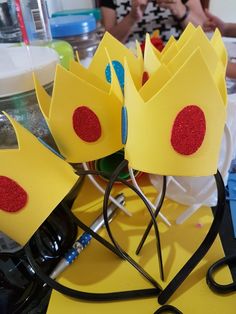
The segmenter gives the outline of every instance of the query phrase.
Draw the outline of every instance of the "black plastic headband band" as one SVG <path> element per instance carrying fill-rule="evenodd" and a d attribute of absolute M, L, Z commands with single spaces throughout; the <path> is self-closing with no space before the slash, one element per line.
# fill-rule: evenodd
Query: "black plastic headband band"
<path fill-rule="evenodd" d="M 166 192 L 166 176 L 163 176 L 163 185 L 160 200 L 158 204 L 154 213 L 155 217 L 157 217 L 160 211 L 164 201 Z M 137 256 L 140 252 L 143 246 L 150 231 L 153 225 L 152 219 L 148 225 L 137 248 L 136 251 Z"/>
<path fill-rule="evenodd" d="M 122 249 L 114 238 L 111 231 L 108 220 L 107 215 L 107 211 L 105 210 L 108 206 L 109 199 L 111 191 L 115 182 L 116 182 L 121 171 L 128 166 L 128 162 L 127 160 L 123 160 L 113 173 L 111 176 L 109 181 L 107 185 L 104 197 L 104 201 L 103 212 L 105 224 L 108 234 L 111 240 L 115 246 L 124 256 L 127 259 L 125 256 L 128 254 L 122 250 Z M 148 210 L 152 220 L 151 220 L 154 225 L 154 227 L 156 238 L 156 244 L 160 273 L 161 279 L 164 280 L 164 273 L 162 257 L 161 246 L 160 237 L 157 223 L 156 222 L 155 216 L 150 206 L 140 193 L 137 194 L 141 197 L 141 198 L 145 204 Z M 129 260 L 130 263 L 138 270 L 138 266 L 136 262 L 134 261 Z M 133 190 L 133 184 L 132 186 L 131 184 L 132 188 Z"/>
<path fill-rule="evenodd" d="M 124 160 L 117 168 L 114 172 L 113 177 L 109 180 L 104 198 L 105 199 L 104 206 L 107 207 L 108 205 L 108 201 L 110 192 L 115 181 L 118 181 L 129 187 L 131 189 L 139 196 L 147 208 L 151 217 L 154 227 L 156 239 L 156 243 L 158 258 L 160 269 L 161 276 L 164 277 L 162 259 L 161 253 L 160 238 L 158 227 L 155 218 L 155 216 L 148 202 L 138 190 L 129 182 L 125 180 L 118 177 L 119 173 L 122 168 L 127 166 L 127 161 Z M 106 214 L 105 212 L 104 217 L 105 226 L 109 228 L 107 228 L 108 234 L 113 242 L 114 246 L 117 250 L 119 252 L 119 256 L 125 259 L 134 267 L 156 287 L 162 290 L 158 283 L 148 274 L 124 251 L 122 249 L 114 239 L 111 232 L 107 218 Z M 103 172 L 91 170 L 79 170 L 78 173 L 80 175 L 89 175 L 87 174 L 99 175 L 104 174 Z M 164 188 L 164 181 L 163 182 L 163 190 Z"/>
<path fill-rule="evenodd" d="M 160 294 L 157 301 L 161 304 L 165 304 L 183 282 L 196 266 L 202 259 L 208 251 L 212 245 L 218 233 L 221 224 L 225 209 L 226 202 L 225 201 L 225 189 L 223 180 L 219 171 L 214 175 L 216 183 L 217 189 L 217 194 L 218 198 L 214 218 L 211 226 L 205 238 L 192 256 L 177 274 L 167 286 Z"/>
<path fill-rule="evenodd" d="M 93 232 L 90 228 L 85 225 L 76 217 L 70 212 L 68 207 L 64 202 L 63 206 L 68 209 L 68 213 L 74 216 L 74 220 L 81 228 L 89 233 L 106 247 L 114 253 L 120 257 L 125 258 L 129 262 L 147 279 L 156 287 L 153 289 L 142 289 L 126 291 L 103 293 L 90 293 L 72 289 L 61 284 L 52 279 L 42 271 L 33 258 L 30 246 L 27 244 L 24 249 L 29 262 L 34 270 L 37 276 L 46 284 L 53 289 L 61 293 L 69 296 L 74 298 L 91 301 L 106 301 L 123 300 L 139 298 L 143 298 L 157 296 L 160 292 L 162 290 L 158 283 L 139 265 L 134 261 L 132 259 L 126 252 L 122 251 L 120 247 L 113 246 L 108 242 L 97 234 Z M 147 207 L 149 206 L 146 200 L 142 196 L 140 192 L 132 185 L 125 180 L 119 179 L 119 181 L 130 187 L 143 201 Z M 80 170 L 79 173 L 81 175 L 86 175 L 90 174 L 101 175 L 101 172 L 94 171 Z M 153 223 L 155 227 L 155 218 L 153 215 L 154 222 Z M 107 217 L 103 217 L 105 222 Z M 153 212 L 149 207 L 149 211 Z"/>

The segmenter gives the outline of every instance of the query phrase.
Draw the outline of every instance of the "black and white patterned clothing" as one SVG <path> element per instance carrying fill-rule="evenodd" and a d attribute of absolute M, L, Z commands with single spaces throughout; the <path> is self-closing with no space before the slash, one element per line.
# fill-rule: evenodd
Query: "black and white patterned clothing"
<path fill-rule="evenodd" d="M 177 21 L 176 21 L 171 13 L 168 9 L 161 8 L 157 5 L 155 0 L 151 0 L 148 4 L 144 14 L 142 20 L 136 24 L 131 34 L 127 40 L 130 41 L 137 39 L 142 42 L 145 38 L 145 34 L 148 33 L 152 34 L 154 30 L 159 30 L 160 36 L 164 42 L 168 41 L 168 40 L 172 34 L 176 38 L 178 38 L 181 32 L 181 27 Z M 100 0 L 100 7 L 107 7 L 116 10 L 117 21 L 120 22 L 129 12 L 131 8 L 131 1 L 127 0 Z"/>

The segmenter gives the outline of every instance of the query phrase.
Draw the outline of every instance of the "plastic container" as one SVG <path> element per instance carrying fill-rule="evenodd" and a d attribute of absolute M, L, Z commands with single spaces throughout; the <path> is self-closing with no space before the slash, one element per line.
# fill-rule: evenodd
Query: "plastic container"
<path fill-rule="evenodd" d="M 53 13 L 52 16 L 53 17 L 65 16 L 74 15 L 90 15 L 94 17 L 97 23 L 100 23 L 101 21 L 101 14 L 100 9 L 96 8 L 92 9 L 82 9 L 66 10 L 58 11 Z"/>
<path fill-rule="evenodd" d="M 34 42 L 42 42 L 40 41 L 46 42 L 52 39 L 48 13 L 45 0 L 15 0 L 17 15 L 22 34 L 23 39 L 26 44 Z"/>
<path fill-rule="evenodd" d="M 7 43 L 20 42 L 22 39 L 21 32 L 17 21 L 15 8 L 14 1 L 4 0 L 6 1 L 0 1 L 0 43 Z"/>
<path fill-rule="evenodd" d="M 94 8 L 92 9 L 81 9 L 67 10 L 57 11 L 52 14 L 52 17 L 66 16 L 75 15 L 90 15 L 94 17 L 96 21 L 96 31 L 99 38 L 101 39 L 104 34 L 105 30 L 101 22 L 101 10 L 98 8 Z"/>
<path fill-rule="evenodd" d="M 0 127 L 0 148 L 9 148 L 18 146 L 14 130 L 10 123 L 2 111 L 6 112 L 32 132 L 36 136 L 42 139 L 48 144 L 54 146 L 54 142 L 38 105 L 33 82 L 32 72 L 33 70 L 43 86 L 44 85 L 49 93 L 51 93 L 56 64 L 59 62 L 59 58 L 57 54 L 54 50 L 47 47 L 10 47 L 0 48 Z"/>
<path fill-rule="evenodd" d="M 64 40 L 70 43 L 73 48 L 74 52 L 78 51 L 79 56 L 82 63 L 87 66 L 94 54 L 97 48 L 99 42 L 99 38 L 96 31 L 96 21 L 94 17 L 90 15 L 82 15 L 80 16 L 72 15 L 70 16 L 62 16 L 51 18 L 51 27 L 52 37 L 55 39 L 59 39 Z"/>

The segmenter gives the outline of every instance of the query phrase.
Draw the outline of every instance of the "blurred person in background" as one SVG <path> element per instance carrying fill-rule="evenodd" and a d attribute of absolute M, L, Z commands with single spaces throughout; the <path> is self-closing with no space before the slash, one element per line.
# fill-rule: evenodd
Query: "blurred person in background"
<path fill-rule="evenodd" d="M 229 23 L 225 22 L 218 17 L 212 14 L 207 10 L 205 10 L 205 12 L 207 19 L 204 23 L 203 26 L 204 31 L 209 32 L 213 32 L 217 27 L 221 33 L 222 36 L 227 37 L 236 37 L 236 23 Z M 226 76 L 233 79 L 236 79 L 236 63 L 230 62 L 229 60 L 226 72 Z"/>
<path fill-rule="evenodd" d="M 166 43 L 172 34 L 175 38 L 179 37 L 183 28 L 191 21 L 194 25 L 202 25 L 207 20 L 203 9 L 200 0 L 118 0 L 100 0 L 100 5 L 104 27 L 109 32 L 115 37 L 122 42 L 133 41 L 135 40 L 144 41 L 146 32 L 151 34 L 158 29 L 161 39 Z"/>

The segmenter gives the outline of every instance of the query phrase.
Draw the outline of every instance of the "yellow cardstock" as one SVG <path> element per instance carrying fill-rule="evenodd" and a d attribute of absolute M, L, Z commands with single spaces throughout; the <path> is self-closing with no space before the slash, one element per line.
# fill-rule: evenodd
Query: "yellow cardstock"
<path fill-rule="evenodd" d="M 195 32 L 196 28 L 194 27 L 192 23 L 188 23 L 188 24 L 182 33 L 180 37 L 177 42 L 178 46 L 179 51 L 187 42 L 188 42 Z"/>
<path fill-rule="evenodd" d="M 27 203 L 23 208 L 16 212 L 9 212 L 3 211 L 0 207 L 0 230 L 5 233 L 20 244 L 24 245 L 52 211 L 56 207 L 72 188 L 78 179 L 78 176 L 74 174 L 73 168 L 47 148 L 27 130 L 7 115 L 7 116 L 15 130 L 18 142 L 18 149 L 4 149 L 0 150 L 0 176 L 4 176 L 14 181 L 23 188 L 27 195 Z"/>
<path fill-rule="evenodd" d="M 136 197 L 133 192 L 125 188 L 116 185 L 114 195 L 122 191 L 126 198 L 126 205 L 132 212 L 132 217 L 128 217 L 119 212 L 110 224 L 111 229 L 115 238 L 124 249 L 151 275 L 158 281 L 163 288 L 167 285 L 197 248 L 207 233 L 212 220 L 212 212 L 208 207 L 202 207 L 181 226 L 175 224 L 176 218 L 185 210 L 184 206 L 165 200 L 162 212 L 173 225 L 169 228 L 159 220 L 165 278 L 165 283 L 160 280 L 156 254 L 154 232 L 152 230 L 139 256 L 134 253 L 150 219 L 149 215 L 141 200 Z M 132 266 L 125 261 L 118 258 L 94 239 L 90 243 L 70 267 L 65 270 L 57 280 L 62 284 L 84 292 L 104 293 L 136 289 L 153 288 Z M 236 302 L 235 294 L 217 295 L 207 287 L 205 275 L 210 265 L 224 256 L 223 248 L 218 237 L 205 257 L 177 290 L 168 303 L 176 307 L 185 314 L 235 314 Z M 157 301 L 157 297 L 121 301 L 105 302 L 88 302 L 67 297 L 53 290 L 51 297 L 47 314 L 62 314 L 66 313 L 75 314 L 79 313 L 88 314 L 96 313 L 101 314 L 118 314 L 122 313 L 153 314 L 160 306 Z M 82 221 L 88 225 L 100 214 L 102 206 L 102 198 L 93 186 L 86 180 L 74 205 L 74 212 Z M 144 192 L 153 201 L 157 194 L 144 176 L 139 182 Z M 230 274 L 225 267 L 218 275 L 217 280 L 223 284 L 233 282 Z M 99 234 L 107 239 L 108 237 L 105 230 L 101 229 Z M 196 227 L 200 221 L 202 227 Z"/>
<path fill-rule="evenodd" d="M 168 67 L 164 65 L 166 64 L 161 64 L 157 71 L 152 75 L 142 87 L 139 91 L 140 95 L 143 99 L 144 101 L 148 101 L 151 97 L 158 93 L 167 81 L 171 78 L 172 74 L 168 69 Z"/>
<path fill-rule="evenodd" d="M 170 46 L 168 50 L 164 51 L 166 52 L 162 54 L 161 58 L 161 62 L 165 64 L 168 64 L 178 53 L 179 52 L 176 42 L 173 42 L 171 46 Z"/>
<path fill-rule="evenodd" d="M 216 29 L 211 39 L 211 43 L 216 52 L 218 56 L 222 62 L 223 65 L 226 69 L 228 59 L 227 50 L 224 44 L 223 43 L 220 32 L 218 29 Z"/>
<path fill-rule="evenodd" d="M 163 54 L 165 54 L 170 47 L 171 45 L 172 47 L 172 44 L 176 42 L 176 38 L 175 40 L 174 36 L 171 35 L 168 41 L 165 45 L 161 52 L 161 56 L 162 58 Z"/>
<path fill-rule="evenodd" d="M 179 51 L 178 55 L 173 59 L 169 62 L 173 62 L 176 64 L 183 64 L 184 60 L 186 60 L 198 46 L 201 50 L 202 54 L 207 62 L 207 65 L 212 73 L 214 73 L 214 70 L 219 60 L 217 55 L 210 42 L 204 33 L 201 27 L 197 27 L 190 38 L 186 42 L 183 46 Z M 178 43 L 177 41 L 177 45 L 178 47 Z"/>
<path fill-rule="evenodd" d="M 113 67 L 111 65 L 111 75 L 112 79 L 109 91 L 100 89 L 101 85 L 96 86 L 97 78 L 93 80 L 94 75 L 89 76 L 89 80 L 87 83 L 85 72 L 79 78 L 78 73 L 82 73 L 80 65 L 75 70 L 75 64 L 73 71 L 77 72 L 76 75 L 66 70 L 62 67 L 58 65 L 56 72 L 53 93 L 50 105 L 50 108 L 45 109 L 44 101 L 45 97 L 45 93 L 37 80 L 35 80 L 35 86 L 38 99 L 40 106 L 46 120 L 60 152 L 68 162 L 76 163 L 81 162 L 85 162 L 101 158 L 117 151 L 122 148 L 120 127 L 121 125 L 121 108 L 123 104 L 123 97 L 118 80 L 115 74 Z M 101 126 L 101 135 L 99 139 L 94 142 L 87 142 L 80 138 L 75 131 L 73 125 L 73 115 L 75 110 L 83 105 L 95 113 Z M 108 62 L 109 64 L 109 59 L 106 55 Z"/>
<path fill-rule="evenodd" d="M 73 60 L 71 60 L 69 70 L 70 68 L 70 72 L 76 75 L 81 79 L 82 79 L 88 83 L 89 83 L 97 88 L 107 92 L 109 93 L 110 88 L 110 84 L 104 80 L 100 79 L 97 75 L 90 71 L 86 68 L 79 62 L 77 62 Z"/>
<path fill-rule="evenodd" d="M 149 173 L 170 175 L 204 176 L 214 174 L 217 168 L 218 156 L 226 115 L 226 107 L 216 86 L 212 76 L 199 48 L 178 68 L 177 72 L 173 73 L 171 79 L 153 96 L 153 90 L 150 89 L 150 99 L 144 102 L 141 96 L 136 89 L 133 82 L 127 66 L 126 72 L 125 103 L 128 115 L 128 122 L 127 141 L 125 147 L 125 158 L 128 160 L 131 167 Z M 170 140 L 173 124 L 178 113 L 184 108 L 190 105 L 196 105 L 204 112 L 206 123 L 206 131 L 204 139 L 200 147 L 195 153 L 186 156 L 178 153 L 173 149 Z M 146 83 L 143 87 L 143 93 L 147 95 L 149 91 L 144 92 L 144 89 L 150 87 Z"/>
<path fill-rule="evenodd" d="M 218 155 L 226 117 L 227 94 L 225 80 L 225 71 L 227 56 L 219 31 L 209 40 L 200 27 L 196 28 L 190 23 L 178 40 L 171 39 L 163 53 L 157 53 L 150 40 L 150 35 L 146 36 L 144 59 L 137 42 L 137 57 L 108 33 L 105 34 L 88 69 L 84 69 L 80 63 L 72 62 L 70 72 L 58 66 L 56 73 L 52 98 L 50 103 L 49 98 L 36 81 L 36 87 L 39 103 L 61 154 L 70 162 L 82 162 L 94 160 L 107 156 L 122 148 L 121 137 L 123 132 L 127 130 L 125 148 L 125 155 L 131 167 L 144 172 L 167 175 L 202 176 L 212 175 L 217 171 Z M 176 130 L 182 128 L 176 121 L 180 114 L 192 107 L 202 114 L 203 120 L 203 127 L 202 138 L 196 149 L 186 154 L 173 147 L 173 126 Z M 87 142 L 76 134 L 72 119 L 75 110 L 83 106 L 88 108 L 96 115 L 101 126 L 101 136 L 93 142 Z M 197 129 L 198 123 L 188 116 L 184 122 L 188 129 Z M 124 81 L 124 98 L 121 90 L 119 74 L 123 72 L 123 65 L 126 63 Z M 127 110 L 127 125 L 122 125 L 121 114 L 121 109 L 124 104 Z M 142 87 L 143 71 L 148 71 L 149 78 Z M 187 134 L 184 130 L 184 135 L 174 140 L 183 144 Z M 192 142 L 199 137 L 196 130 L 194 134 Z M 107 82 L 105 78 L 110 70 L 109 77 Z M 117 73 L 116 63 L 119 64 Z"/>
<path fill-rule="evenodd" d="M 152 45 L 149 34 L 146 34 L 145 48 L 144 55 L 144 70 L 147 71 L 150 76 L 156 71 L 157 71 L 161 64 L 159 60 L 160 56 L 161 58 L 161 54 L 159 51 L 159 57 L 158 54 L 155 52 L 157 51 L 155 47 Z"/>
<path fill-rule="evenodd" d="M 138 58 L 126 47 L 120 42 L 107 32 L 106 32 L 103 37 L 90 64 L 88 70 L 100 77 L 102 81 L 106 79 L 105 71 L 108 64 L 107 58 L 107 54 L 105 50 L 106 49 L 112 61 L 118 61 L 123 67 L 124 63 L 124 58 L 128 59 L 129 64 L 134 80 L 136 87 L 140 88 L 142 81 L 140 78 L 143 72 L 143 65 L 139 58 Z"/>

